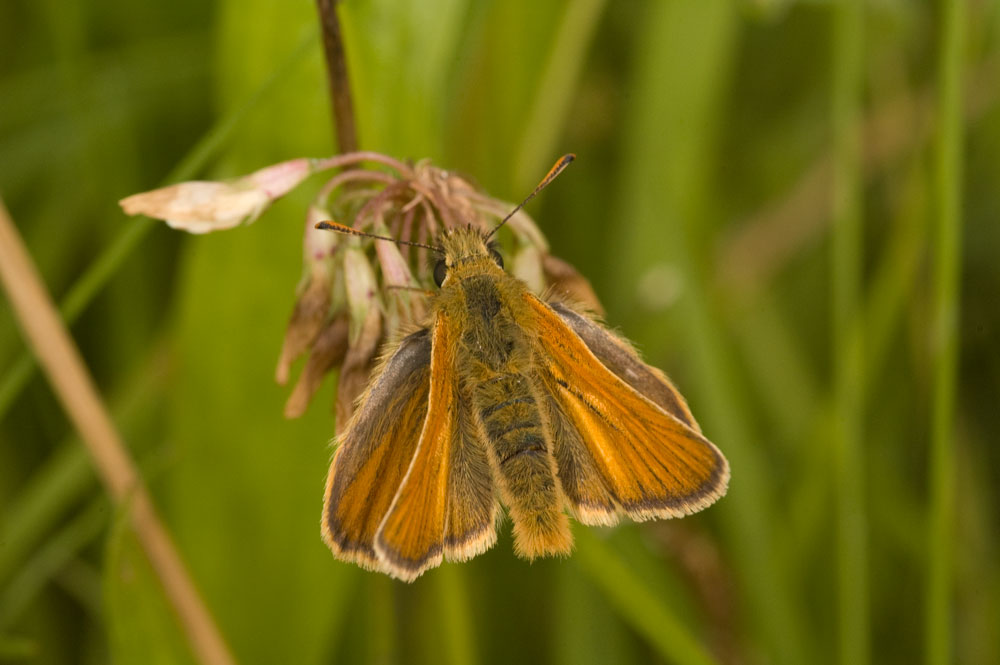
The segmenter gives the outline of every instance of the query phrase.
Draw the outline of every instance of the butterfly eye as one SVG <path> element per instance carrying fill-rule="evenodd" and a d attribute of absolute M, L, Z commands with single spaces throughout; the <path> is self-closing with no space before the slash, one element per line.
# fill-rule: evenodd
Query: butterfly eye
<path fill-rule="evenodd" d="M 442 286 L 446 276 L 447 270 L 447 266 L 445 260 L 441 259 L 436 263 L 433 272 L 433 277 L 435 282 L 438 287 Z"/>
<path fill-rule="evenodd" d="M 489 250 L 490 255 L 497 265 L 502 269 L 504 268 L 504 264 L 503 259 L 500 253 L 493 249 Z"/>

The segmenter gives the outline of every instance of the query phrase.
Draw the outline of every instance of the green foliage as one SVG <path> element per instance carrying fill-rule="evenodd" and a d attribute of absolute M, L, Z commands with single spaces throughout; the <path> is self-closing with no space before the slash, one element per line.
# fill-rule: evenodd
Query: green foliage
<path fill-rule="evenodd" d="M 705 430 L 733 463 L 730 494 L 716 506 L 683 522 L 622 526 L 611 532 L 574 526 L 578 549 L 570 560 L 516 560 L 506 531 L 491 551 L 466 564 L 441 566 L 408 586 L 333 560 L 319 536 L 319 513 L 334 426 L 328 385 L 299 421 L 281 417 L 288 390 L 273 383 L 273 369 L 301 270 L 301 230 L 311 185 L 279 202 L 255 225 L 209 236 L 186 236 L 119 213 L 117 199 L 171 180 L 232 177 L 291 157 L 328 155 L 332 149 L 330 107 L 314 4 L 261 0 L 59 3 L 49 1 L 0 4 L 0 189 L 140 465 L 184 559 L 240 663 L 556 663 L 653 662 L 834 663 L 859 653 L 880 664 L 925 659 L 924 634 L 931 634 L 934 662 L 1000 662 L 1000 548 L 998 544 L 998 332 L 1000 173 L 1000 12 L 995 2 L 969 3 L 963 31 L 945 34 L 939 10 L 910 3 L 863 3 L 862 26 L 838 19 L 839 3 L 771 2 L 431 1 L 345 0 L 341 6 L 361 147 L 463 171 L 495 195 L 518 201 L 559 154 L 573 150 L 580 158 L 530 209 L 555 251 L 591 279 L 612 323 L 676 379 Z M 0 658 L 18 662 L 190 663 L 190 650 L 135 539 L 108 501 L 4 306 L 0 312 Z"/>
<path fill-rule="evenodd" d="M 165 597 L 162 587 L 140 545 L 128 526 L 127 507 L 116 517 L 108 538 L 106 555 L 103 568 L 106 626 L 109 651 L 116 662 L 127 663 L 145 662 L 151 665 L 184 665 L 196 663 L 185 640 L 180 624 Z"/>

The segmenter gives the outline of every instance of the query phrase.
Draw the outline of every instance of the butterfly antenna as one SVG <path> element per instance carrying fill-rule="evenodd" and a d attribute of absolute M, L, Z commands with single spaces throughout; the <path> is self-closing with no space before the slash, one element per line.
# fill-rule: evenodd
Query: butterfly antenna
<path fill-rule="evenodd" d="M 421 243 L 403 240 L 390 237 L 365 232 L 331 221 L 321 221 L 315 225 L 315 229 L 325 230 L 329 230 L 345 234 L 389 241 L 394 243 L 424 248 L 443 254 L 444 250 L 439 247 Z"/>
<path fill-rule="evenodd" d="M 559 159 L 537 186 L 529 196 L 528 196 L 507 215 L 490 233 L 487 237 L 487 240 L 493 236 L 506 222 L 558 176 L 576 157 L 574 153 L 568 153 Z"/>

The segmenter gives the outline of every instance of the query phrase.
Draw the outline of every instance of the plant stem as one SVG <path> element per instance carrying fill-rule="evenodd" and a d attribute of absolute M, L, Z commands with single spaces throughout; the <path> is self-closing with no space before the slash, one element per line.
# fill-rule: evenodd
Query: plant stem
<path fill-rule="evenodd" d="M 65 411 L 79 432 L 110 495 L 117 504 L 129 503 L 132 526 L 180 619 L 194 652 L 201 662 L 211 665 L 228 665 L 235 662 L 208 611 L 205 607 L 167 531 L 161 522 L 141 477 L 100 398 L 92 379 L 55 306 L 48 294 L 15 226 L 0 201 L 0 278 L 25 337 L 33 349 Z"/>
<path fill-rule="evenodd" d="M 343 153 L 356 151 L 358 147 L 350 83 L 340 24 L 336 9 L 337 0 L 317 0 L 317 8 L 321 23 L 329 89 L 333 114 L 334 139 L 338 151 Z"/>

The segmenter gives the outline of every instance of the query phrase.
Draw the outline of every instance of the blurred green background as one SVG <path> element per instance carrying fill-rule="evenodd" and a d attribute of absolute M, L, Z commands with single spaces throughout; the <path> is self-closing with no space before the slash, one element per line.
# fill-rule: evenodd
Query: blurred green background
<path fill-rule="evenodd" d="M 526 563 L 513 556 L 508 526 L 493 550 L 463 565 L 445 564 L 409 586 L 334 560 L 319 536 L 319 515 L 333 429 L 329 384 L 300 421 L 281 418 L 287 390 L 273 383 L 273 371 L 301 268 L 301 230 L 306 205 L 320 181 L 302 187 L 248 228 L 194 238 L 119 212 L 118 198 L 180 179 L 231 177 L 292 157 L 330 155 L 334 145 L 315 5 L 305 0 L 173 0 L 169 2 L 10 0 L 0 4 L 0 191 L 56 299 L 64 303 L 76 338 L 221 629 L 240 663 L 675 663 L 1000 662 L 999 542 L 1000 327 L 1000 12 L 995 1 L 967 2 L 957 24 L 949 19 L 952 3 L 842 2 L 346 0 L 341 7 L 362 147 L 462 171 L 495 196 L 519 201 L 561 152 L 575 151 L 580 159 L 529 209 L 558 254 L 591 278 L 613 324 L 679 383 L 704 429 L 732 461 L 731 492 L 718 505 L 689 519 L 607 530 L 574 527 L 578 548 L 571 559 Z M 39 663 L 185 663 L 194 659 L 122 514 L 110 505 L 46 381 L 34 371 L 5 299 L 0 320 L 0 661 Z M 960 303 L 958 384 L 951 383 L 939 317 Z"/>

